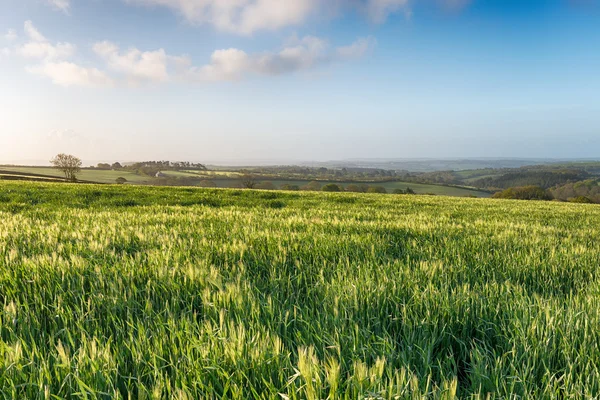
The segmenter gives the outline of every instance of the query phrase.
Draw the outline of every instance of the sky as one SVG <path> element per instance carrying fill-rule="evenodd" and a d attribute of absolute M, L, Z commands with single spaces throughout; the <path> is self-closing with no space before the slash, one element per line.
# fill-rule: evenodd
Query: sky
<path fill-rule="evenodd" d="M 74 154 L 88 161 L 182 160 L 212 163 L 261 162 L 288 163 L 363 158 L 463 158 L 473 157 L 600 158 L 600 3 L 593 0 L 83 0 L 0 0 L 0 162 L 45 162 L 60 151 Z"/>

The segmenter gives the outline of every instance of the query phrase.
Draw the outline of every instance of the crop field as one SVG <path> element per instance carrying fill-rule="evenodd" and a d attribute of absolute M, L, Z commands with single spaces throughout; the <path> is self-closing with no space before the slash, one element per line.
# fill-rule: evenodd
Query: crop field
<path fill-rule="evenodd" d="M 76 185 L 0 181 L 0 393 L 3 398 L 201 399 L 374 399 L 533 398 L 578 399 L 600 397 L 600 207 L 592 205 L 418 196 L 314 193 L 102 185 Z"/>

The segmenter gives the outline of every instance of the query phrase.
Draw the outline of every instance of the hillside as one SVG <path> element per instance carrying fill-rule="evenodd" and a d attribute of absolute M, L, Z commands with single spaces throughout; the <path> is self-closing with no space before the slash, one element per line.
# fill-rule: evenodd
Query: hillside
<path fill-rule="evenodd" d="M 10 182 L 0 181 L 0 391 L 9 398 L 67 397 L 110 398 L 331 399 L 454 398 L 481 396 L 540 398 L 590 398 L 600 396 L 600 280 L 600 207 L 594 205 L 420 196 L 351 194 Z"/>

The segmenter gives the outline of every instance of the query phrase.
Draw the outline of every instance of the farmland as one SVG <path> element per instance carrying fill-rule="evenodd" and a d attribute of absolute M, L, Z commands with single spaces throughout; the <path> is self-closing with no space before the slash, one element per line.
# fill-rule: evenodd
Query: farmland
<path fill-rule="evenodd" d="M 0 392 L 4 398 L 139 398 L 304 399 L 487 398 L 488 393 L 497 398 L 592 398 L 600 395 L 600 207 L 594 205 L 420 196 L 349 194 L 10 182 L 0 182 Z"/>
<path fill-rule="evenodd" d="M 114 183 L 117 178 L 122 177 L 131 183 L 138 184 L 145 183 L 151 180 L 152 178 L 146 176 L 142 176 L 129 171 L 97 170 L 99 169 L 82 169 L 81 173 L 78 174 L 78 179 L 85 181 L 90 181 L 100 183 Z M 13 172 L 36 175 L 41 175 L 53 177 L 64 177 L 61 171 L 50 167 L 43 167 L 1 166 L 0 171 L 7 173 Z"/>
<path fill-rule="evenodd" d="M 414 183 L 395 181 L 385 181 L 383 182 L 363 182 L 366 184 L 385 187 L 388 192 L 398 189 L 405 190 L 408 186 L 418 194 L 430 194 L 461 197 L 490 197 L 490 193 L 485 191 L 456 186 Z M 157 184 L 161 182 L 152 176 L 141 175 L 127 170 L 105 170 L 84 168 L 78 176 L 78 180 L 109 184 L 114 183 L 117 178 L 122 177 L 126 179 L 129 184 Z M 218 187 L 225 188 L 237 188 L 241 186 L 240 173 L 231 171 L 211 171 L 207 172 L 193 171 L 165 171 L 163 176 L 179 178 L 194 178 L 210 180 Z M 54 168 L 46 167 L 0 166 L 0 173 L 19 173 L 57 177 L 63 177 L 62 173 Z M 257 182 L 272 182 L 277 189 L 284 185 L 296 185 L 300 187 L 307 185 L 311 180 L 306 179 L 264 178 L 257 174 Z M 330 183 L 336 183 L 344 187 L 354 183 L 362 183 L 355 181 L 344 181 L 320 180 L 318 184 L 323 185 Z"/>

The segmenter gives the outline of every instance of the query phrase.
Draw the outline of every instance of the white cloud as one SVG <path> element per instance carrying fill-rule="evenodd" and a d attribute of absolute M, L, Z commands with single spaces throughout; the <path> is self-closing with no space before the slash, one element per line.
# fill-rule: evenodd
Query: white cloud
<path fill-rule="evenodd" d="M 24 26 L 24 30 L 26 34 L 32 41 L 39 42 L 46 42 L 47 40 L 37 29 L 33 24 L 34 23 L 31 20 L 25 21 Z"/>
<path fill-rule="evenodd" d="M 113 82 L 111 78 L 103 72 L 95 68 L 86 68 L 70 62 L 63 61 L 61 62 L 47 62 L 43 64 L 35 66 L 30 66 L 26 68 L 29 73 L 49 78 L 56 84 L 65 87 L 76 86 L 91 87 L 112 86 Z"/>
<path fill-rule="evenodd" d="M 347 10 L 358 9 L 365 13 L 372 22 L 379 23 L 385 22 L 389 15 L 400 12 L 410 15 L 410 3 L 415 0 L 122 0 L 129 4 L 169 8 L 182 16 L 189 22 L 197 24 L 208 24 L 214 26 L 218 30 L 246 35 L 263 30 L 274 30 L 291 26 L 298 26 L 306 22 L 309 17 L 318 15 L 320 17 L 327 15 L 331 16 L 338 13 L 332 10 Z M 471 0 L 438 0 L 445 4 L 464 4 Z"/>
<path fill-rule="evenodd" d="M 363 56 L 368 50 L 374 46 L 375 42 L 373 38 L 360 39 L 351 45 L 332 49 L 327 42 L 319 38 L 308 36 L 301 39 L 293 38 L 284 48 L 277 52 L 250 54 L 238 49 L 217 50 L 213 53 L 210 64 L 197 68 L 191 68 L 185 77 L 192 80 L 202 81 L 238 80 L 251 75 L 261 75 L 272 76 L 308 70 L 329 63 L 345 61 Z"/>
<path fill-rule="evenodd" d="M 163 48 L 155 51 L 141 51 L 135 48 L 131 48 L 125 52 L 120 52 L 119 46 L 107 41 L 95 43 L 93 48 L 95 53 L 103 59 L 111 70 L 124 74 L 130 82 L 137 83 L 144 81 L 163 82 L 169 80 L 170 76 L 170 69 L 182 70 L 182 68 L 188 67 L 191 63 L 187 56 L 169 56 Z"/>
<path fill-rule="evenodd" d="M 6 48 L 0 48 L 0 57 L 7 57 L 11 55 L 11 51 L 10 48 Z"/>
<path fill-rule="evenodd" d="M 112 79 L 105 73 L 95 68 L 89 68 L 78 65 L 68 60 L 74 55 L 76 50 L 75 46 L 69 43 L 60 43 L 52 44 L 34 25 L 31 21 L 24 22 L 24 31 L 29 40 L 25 44 L 16 47 L 16 52 L 23 57 L 40 60 L 40 64 L 27 66 L 26 71 L 32 74 L 49 78 L 55 84 L 66 87 L 73 86 L 95 87 L 102 86 L 111 86 L 113 83 Z"/>
<path fill-rule="evenodd" d="M 31 21 L 26 21 L 24 25 L 24 29 L 27 36 L 29 37 L 29 41 L 23 45 L 17 48 L 17 52 L 22 56 L 28 58 L 42 59 L 47 61 L 67 59 L 71 57 L 75 52 L 75 46 L 69 43 L 61 43 L 51 44 L 35 27 Z"/>
<path fill-rule="evenodd" d="M 265 30 L 273 30 L 289 26 L 299 25 L 305 21 L 309 15 L 313 13 L 324 0 L 123 0 L 129 3 L 150 6 L 160 6 L 169 8 L 180 14 L 191 23 L 210 24 L 223 31 L 245 34 L 250 34 L 256 31 Z"/>
<path fill-rule="evenodd" d="M 29 41 L 14 48 L 21 56 L 39 60 L 40 64 L 26 67 L 29 73 L 50 78 L 56 85 L 67 86 L 86 86 L 90 87 L 111 86 L 121 82 L 135 85 L 154 82 L 159 83 L 173 81 L 191 82 L 228 81 L 240 80 L 254 75 L 272 76 L 309 70 L 327 64 L 350 61 L 361 57 L 375 45 L 374 38 L 362 38 L 347 46 L 333 47 L 325 40 L 312 36 L 302 38 L 292 37 L 279 51 L 248 54 L 242 50 L 233 48 L 218 50 L 212 53 L 209 64 L 194 67 L 189 56 L 172 56 L 163 49 L 143 51 L 133 47 L 122 51 L 117 44 L 107 41 L 97 42 L 92 49 L 105 64 L 108 71 L 113 71 L 111 75 L 97 68 L 81 66 L 70 61 L 76 51 L 75 46 L 69 43 L 52 43 L 28 20 L 23 27 Z"/>
<path fill-rule="evenodd" d="M 75 51 L 75 47 L 68 43 L 58 43 L 54 46 L 48 42 L 29 42 L 18 48 L 18 53 L 24 57 L 31 58 L 51 60 L 63 59 L 71 57 Z"/>
<path fill-rule="evenodd" d="M 288 41 L 282 49 L 276 52 L 266 52 L 251 54 L 237 48 L 221 49 L 213 52 L 208 64 L 200 66 L 193 66 L 189 57 L 168 55 L 165 50 L 143 51 L 133 47 L 124 52 L 115 44 L 107 41 L 96 43 L 93 48 L 95 53 L 106 62 L 109 69 L 124 76 L 127 82 L 135 84 L 154 82 L 182 81 L 187 82 L 229 81 L 240 80 L 252 75 L 272 76 L 306 70 L 330 63 L 348 61 L 361 57 L 375 44 L 375 40 L 371 38 L 360 39 L 348 46 L 333 48 L 324 40 L 316 37 L 308 36 L 301 39 L 294 37 Z"/>
<path fill-rule="evenodd" d="M 58 10 L 62 11 L 67 14 L 69 13 L 70 5 L 70 0 L 46 0 L 47 4 Z"/>
<path fill-rule="evenodd" d="M 10 28 L 4 36 L 4 39 L 10 42 L 16 40 L 18 36 L 17 35 L 15 30 Z"/>
<path fill-rule="evenodd" d="M 337 48 L 337 55 L 339 59 L 344 60 L 348 60 L 357 59 L 362 57 L 370 50 L 376 45 L 376 40 L 372 37 L 368 37 L 366 38 L 360 38 L 356 41 L 350 45 Z"/>
<path fill-rule="evenodd" d="M 388 16 L 392 14 L 402 10 L 406 12 L 410 13 L 408 0 L 368 0 L 366 4 L 366 10 L 370 20 L 376 23 L 382 23 L 387 20 Z"/>

